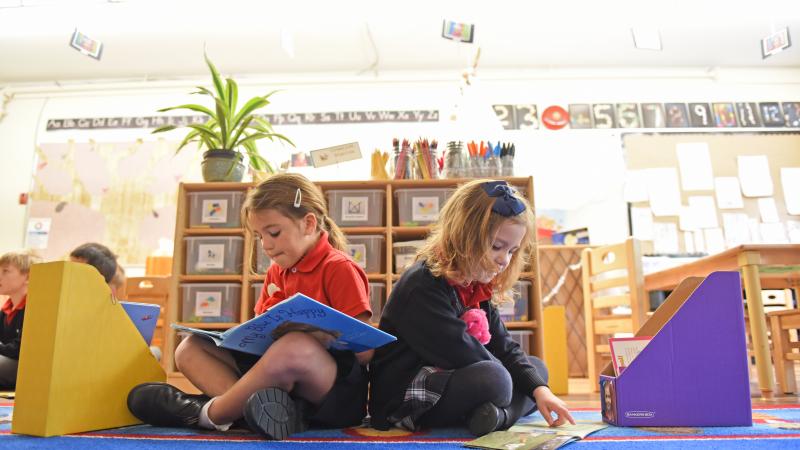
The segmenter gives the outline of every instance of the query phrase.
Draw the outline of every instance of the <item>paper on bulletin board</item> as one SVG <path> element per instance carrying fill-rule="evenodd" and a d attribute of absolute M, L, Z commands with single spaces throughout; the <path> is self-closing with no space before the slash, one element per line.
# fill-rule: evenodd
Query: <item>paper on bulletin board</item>
<path fill-rule="evenodd" d="M 681 143 L 676 145 L 676 152 L 679 165 L 681 180 L 681 186 L 684 191 L 705 190 L 712 190 L 714 187 L 712 167 L 707 143 L 698 142 L 696 143 Z"/>
<path fill-rule="evenodd" d="M 690 206 L 684 206 L 682 205 L 680 210 L 679 217 L 679 229 L 683 231 L 691 231 L 696 230 L 701 228 L 699 225 L 698 221 Z"/>
<path fill-rule="evenodd" d="M 750 230 L 751 242 L 756 244 L 763 243 L 761 232 L 760 222 L 757 218 L 748 217 L 747 221 L 749 230 Z"/>
<path fill-rule="evenodd" d="M 731 247 L 751 242 L 750 231 L 748 224 L 748 216 L 744 213 L 722 213 L 723 228 L 725 236 L 725 240 L 728 247 Z"/>
<path fill-rule="evenodd" d="M 632 207 L 631 211 L 632 233 L 635 238 L 648 241 L 653 240 L 653 216 L 649 207 Z"/>
<path fill-rule="evenodd" d="M 630 203 L 643 202 L 648 201 L 647 180 L 648 175 L 646 170 L 628 170 L 625 175 L 625 179 L 623 187 L 623 197 L 626 202 Z"/>
<path fill-rule="evenodd" d="M 737 157 L 738 167 L 738 173 L 741 184 L 742 192 L 746 197 L 761 197 L 773 195 L 773 183 L 769 169 L 769 162 L 766 155 L 741 155 Z"/>
<path fill-rule="evenodd" d="M 694 242 L 694 236 L 693 232 L 685 231 L 683 235 L 684 237 L 684 246 L 685 252 L 691 254 L 696 253 Z"/>
<path fill-rule="evenodd" d="M 771 197 L 765 197 L 761 198 L 758 198 L 758 205 L 761 218 L 762 222 L 767 223 L 774 223 L 780 221 L 775 200 Z"/>
<path fill-rule="evenodd" d="M 717 177 L 715 180 L 715 191 L 717 204 L 719 209 L 740 209 L 744 207 L 738 177 Z"/>
<path fill-rule="evenodd" d="M 654 215 L 659 217 L 666 216 L 678 216 L 680 212 L 681 200 L 677 171 L 675 168 L 653 168 L 647 170 L 647 188 L 650 201 L 650 205 Z"/>
<path fill-rule="evenodd" d="M 788 168 L 781 168 L 781 183 L 782 185 L 784 198 L 788 214 L 795 215 L 800 215 L 800 167 L 790 167 Z"/>
<path fill-rule="evenodd" d="M 52 222 L 52 218 L 29 218 L 28 222 L 26 242 L 26 247 L 32 249 L 47 249 L 49 237 Z"/>
<path fill-rule="evenodd" d="M 791 243 L 800 243 L 800 221 L 788 220 L 786 223 L 788 238 Z"/>
<path fill-rule="evenodd" d="M 654 252 L 658 254 L 675 254 L 679 253 L 679 240 L 677 226 L 673 223 L 664 223 L 656 222 L 654 225 L 654 237 L 653 242 Z"/>
<path fill-rule="evenodd" d="M 694 236 L 694 243 L 696 252 L 701 253 L 705 253 L 706 251 L 705 240 L 703 230 L 697 230 L 693 232 Z"/>
<path fill-rule="evenodd" d="M 719 226 L 717 216 L 716 208 L 713 196 L 689 196 L 688 201 L 689 207 L 699 229 L 700 228 L 716 228 Z"/>
<path fill-rule="evenodd" d="M 704 229 L 703 232 L 707 250 L 709 254 L 715 254 L 724 251 L 726 247 L 723 233 L 722 229 L 718 228 L 710 228 L 708 229 Z"/>
<path fill-rule="evenodd" d="M 783 223 L 777 222 L 773 223 L 761 223 L 760 226 L 761 235 L 764 242 L 768 244 L 783 244 L 788 243 L 787 235 Z"/>

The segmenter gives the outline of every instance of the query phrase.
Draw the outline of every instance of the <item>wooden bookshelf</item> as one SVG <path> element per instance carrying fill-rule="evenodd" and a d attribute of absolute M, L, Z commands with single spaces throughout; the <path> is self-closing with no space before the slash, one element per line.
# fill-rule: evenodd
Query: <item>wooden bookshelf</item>
<path fill-rule="evenodd" d="M 256 300 L 252 285 L 263 281 L 265 275 L 256 273 L 256 242 L 253 237 L 244 227 L 234 228 L 211 228 L 189 227 L 189 209 L 188 194 L 194 192 L 239 191 L 245 194 L 253 185 L 249 183 L 182 183 L 179 188 L 172 273 L 178 275 L 171 278 L 168 314 L 168 322 L 208 329 L 225 329 L 247 320 L 253 316 L 253 308 Z M 430 226 L 399 226 L 394 192 L 398 189 L 427 188 L 454 188 L 469 179 L 444 179 L 438 180 L 341 181 L 316 183 L 325 194 L 330 190 L 346 190 L 367 189 L 384 191 L 383 226 L 351 227 L 341 227 L 345 235 L 379 235 L 384 237 L 382 273 L 367 273 L 368 281 L 384 283 L 383 305 L 391 291 L 393 283 L 401 276 L 394 273 L 393 242 L 424 239 L 430 231 Z M 211 282 L 240 283 L 241 288 L 239 323 L 182 323 L 180 284 L 189 282 L 205 283 Z M 244 237 L 240 275 L 187 275 L 185 271 L 186 265 L 186 250 L 183 239 L 188 236 L 207 236 L 212 237 L 239 236 Z M 540 326 L 542 317 L 541 294 L 538 279 L 538 258 L 532 258 L 530 267 L 520 278 L 531 281 L 528 309 L 529 321 L 507 322 L 509 330 L 528 330 L 532 332 L 530 347 L 531 353 L 541 357 L 543 350 Z M 174 361 L 174 351 L 177 344 L 177 333 L 169 327 L 166 334 L 165 365 L 172 376 L 177 376 Z M 533 206 L 533 182 L 531 177 L 523 178 L 503 178 L 524 192 Z M 534 247 L 533 255 L 537 254 Z"/>

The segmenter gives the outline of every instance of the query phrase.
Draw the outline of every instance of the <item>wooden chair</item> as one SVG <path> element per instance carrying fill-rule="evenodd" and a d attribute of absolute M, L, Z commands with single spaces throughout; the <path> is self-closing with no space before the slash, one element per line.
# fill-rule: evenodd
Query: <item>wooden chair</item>
<path fill-rule="evenodd" d="M 769 321 L 772 345 L 772 356 L 779 393 L 798 393 L 793 362 L 800 360 L 800 353 L 792 351 L 800 348 L 800 344 L 797 340 L 797 334 L 792 331 L 800 328 L 800 310 L 793 309 L 789 310 L 775 311 L 767 313 Z"/>
<path fill-rule="evenodd" d="M 582 265 L 584 312 L 587 346 L 588 376 L 595 392 L 599 391 L 598 375 L 610 358 L 608 339 L 617 333 L 635 333 L 645 321 L 649 307 L 648 297 L 645 296 L 640 241 L 629 237 L 624 243 L 614 245 L 584 249 L 582 253 Z M 630 314 L 613 314 L 612 309 L 618 306 L 626 306 L 630 308 Z"/>
<path fill-rule="evenodd" d="M 151 277 L 136 277 L 128 278 L 126 284 L 127 300 L 134 302 L 157 304 L 161 306 L 161 311 L 153 337 L 151 345 L 160 348 L 163 356 L 165 349 L 165 329 L 164 325 L 167 315 L 166 309 L 168 302 L 169 288 L 170 278 L 163 276 L 155 276 Z M 161 361 L 163 366 L 165 359 L 162 355 Z"/>

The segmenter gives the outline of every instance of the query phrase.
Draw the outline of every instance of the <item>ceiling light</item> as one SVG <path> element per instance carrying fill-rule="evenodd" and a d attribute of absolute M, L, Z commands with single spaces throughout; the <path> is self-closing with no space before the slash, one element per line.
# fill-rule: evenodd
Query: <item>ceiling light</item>
<path fill-rule="evenodd" d="M 635 48 L 639 49 L 654 50 L 662 50 L 662 45 L 659 30 L 654 28 L 635 27 L 631 29 Z"/>

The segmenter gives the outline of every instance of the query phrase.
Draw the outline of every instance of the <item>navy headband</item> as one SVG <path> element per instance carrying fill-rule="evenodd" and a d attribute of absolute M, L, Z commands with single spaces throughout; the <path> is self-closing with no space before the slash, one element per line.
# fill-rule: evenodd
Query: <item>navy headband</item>
<path fill-rule="evenodd" d="M 515 190 L 504 181 L 490 181 L 482 184 L 482 187 L 489 197 L 494 197 L 495 199 L 492 207 L 492 211 L 504 217 L 510 217 L 518 215 L 525 211 L 526 207 L 524 203 L 514 195 Z"/>

